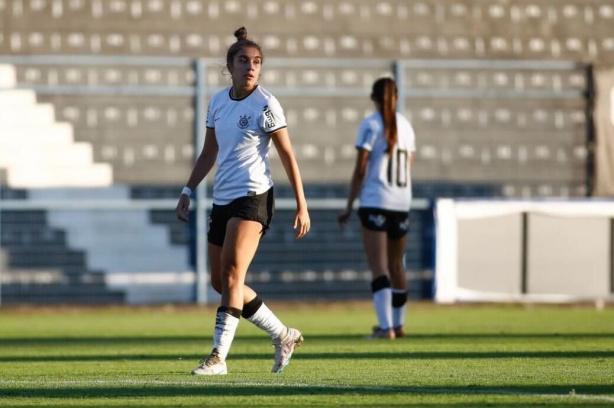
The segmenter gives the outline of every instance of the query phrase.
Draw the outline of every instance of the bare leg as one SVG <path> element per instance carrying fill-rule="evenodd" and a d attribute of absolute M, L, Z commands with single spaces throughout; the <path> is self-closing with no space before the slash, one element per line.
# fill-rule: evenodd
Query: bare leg
<path fill-rule="evenodd" d="M 257 297 L 257 293 L 247 285 L 243 285 L 243 297 L 242 316 L 249 321 L 270 335 L 273 340 L 285 332 L 286 328 L 283 324 L 269 308 L 265 305 L 261 299 Z M 211 276 L 211 282 L 212 286 L 218 293 L 222 294 L 222 247 L 209 243 L 209 257 Z"/>
<path fill-rule="evenodd" d="M 387 252 L 387 238 L 385 232 L 373 231 L 362 228 L 363 238 L 363 242 L 366 254 L 368 264 L 372 272 L 372 278 L 375 279 L 381 276 L 386 276 L 388 273 L 387 269 L 388 265 Z"/>
<path fill-rule="evenodd" d="M 245 291 L 244 286 L 245 277 L 249 266 L 258 248 L 262 226 L 259 222 L 246 220 L 238 218 L 231 218 L 228 222 L 226 235 L 221 255 L 222 293 L 221 305 L 241 310 L 243 308 Z"/>
<path fill-rule="evenodd" d="M 211 284 L 214 290 L 218 293 L 222 294 L 222 247 L 209 243 L 208 246 L 208 254 L 210 269 Z M 253 300 L 257 295 L 255 291 L 245 284 L 243 287 L 244 304 L 246 304 Z"/>
<path fill-rule="evenodd" d="M 403 257 L 405 252 L 405 248 L 407 240 L 407 236 L 404 236 L 397 240 L 388 240 L 387 252 L 388 256 L 387 258 L 388 262 L 388 269 L 390 273 L 391 285 L 393 289 L 398 289 L 407 290 L 407 280 L 405 274 L 405 270 L 403 266 Z"/>
<path fill-rule="evenodd" d="M 374 306 L 378 322 L 378 328 L 373 332 L 373 337 L 379 337 L 394 338 L 394 333 L 392 329 L 392 298 L 388 273 L 388 267 L 387 236 L 385 232 L 373 231 L 363 228 L 363 241 L 366 255 L 372 274 L 373 279 L 371 284 L 372 288 Z"/>
<path fill-rule="evenodd" d="M 216 271 L 216 282 L 211 281 L 214 286 L 219 285 L 219 278 L 221 270 L 221 292 L 222 296 L 221 305 L 217 310 L 213 342 L 213 349 L 209 357 L 201 361 L 199 366 L 192 373 L 198 375 L 213 375 L 226 374 L 227 370 L 225 361 L 231 347 L 241 315 L 244 302 L 244 283 L 247 270 L 258 247 L 262 225 L 254 221 L 249 221 L 238 218 L 232 218 L 227 222 L 224 244 L 220 251 L 214 248 L 210 257 L 212 269 Z"/>

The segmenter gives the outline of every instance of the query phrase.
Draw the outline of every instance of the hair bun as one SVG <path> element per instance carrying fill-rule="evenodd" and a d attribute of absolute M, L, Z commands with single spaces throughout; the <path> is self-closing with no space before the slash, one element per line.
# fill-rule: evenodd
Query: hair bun
<path fill-rule="evenodd" d="M 247 31 L 245 27 L 242 27 L 240 28 L 234 32 L 234 36 L 238 39 L 236 40 L 239 41 L 247 39 Z"/>

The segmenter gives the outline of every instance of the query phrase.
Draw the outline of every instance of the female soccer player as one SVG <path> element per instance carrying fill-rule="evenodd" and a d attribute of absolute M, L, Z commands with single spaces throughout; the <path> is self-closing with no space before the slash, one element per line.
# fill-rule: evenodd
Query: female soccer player
<path fill-rule="evenodd" d="M 377 111 L 362 121 L 359 128 L 356 146 L 358 150 L 346 208 L 338 217 L 339 224 L 344 225 L 350 217 L 355 198 L 360 194 L 360 207 L 358 213 L 362 226 L 363 242 L 367 259 L 372 272 L 372 289 L 374 305 L 378 323 L 370 337 L 394 339 L 405 335 L 404 326 L 407 297 L 407 282 L 403 265 L 403 258 L 409 224 L 409 213 L 411 201 L 411 169 L 415 147 L 415 136 L 412 126 L 406 118 L 396 111 L 397 89 L 394 80 L 390 78 L 380 78 L 373 85 L 371 97 Z"/>
<path fill-rule="evenodd" d="M 297 205 L 294 221 L 297 239 L 302 237 L 310 230 L 310 221 L 301 178 L 290 141 L 282 108 L 276 98 L 257 83 L 263 60 L 263 54 L 258 44 L 247 38 L 247 32 L 244 26 L 234 33 L 237 40 L 227 51 L 227 67 L 232 79 L 232 85 L 214 95 L 210 101 L 206 123 L 207 130 L 203 149 L 182 192 L 176 210 L 177 218 L 186 222 L 191 193 L 209 172 L 218 158 L 213 189 L 213 204 L 208 235 L 208 249 L 212 286 L 221 296 L 221 306 L 217 309 L 213 350 L 191 373 L 195 375 L 210 375 L 227 374 L 226 359 L 241 316 L 267 332 L 271 336 L 275 351 L 275 362 L 271 372 L 281 372 L 289 362 L 294 349 L 302 343 L 303 337 L 299 331 L 285 326 L 244 281 L 249 266 L 256 252 L 260 239 L 268 230 L 273 214 L 274 199 L 268 152 L 272 141 L 275 146 L 294 191 Z"/>

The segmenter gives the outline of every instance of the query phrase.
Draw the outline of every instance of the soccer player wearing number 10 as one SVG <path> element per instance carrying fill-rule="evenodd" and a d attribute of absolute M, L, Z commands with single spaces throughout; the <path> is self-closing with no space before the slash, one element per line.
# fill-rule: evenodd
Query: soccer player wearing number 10
<path fill-rule="evenodd" d="M 344 225 L 350 217 L 354 201 L 360 193 L 360 207 L 358 213 L 362 226 L 363 242 L 368 263 L 372 272 L 372 289 L 374 306 L 378 323 L 370 337 L 394 339 L 405 335 L 404 326 L 407 297 L 407 282 L 403 262 L 409 224 L 409 213 L 412 195 L 411 190 L 411 170 L 415 148 L 415 134 L 409 121 L 396 110 L 398 96 L 395 81 L 390 78 L 380 78 L 373 85 L 371 97 L 377 111 L 363 120 L 360 124 L 356 146 L 358 151 L 346 208 L 338 217 L 339 224 Z"/>

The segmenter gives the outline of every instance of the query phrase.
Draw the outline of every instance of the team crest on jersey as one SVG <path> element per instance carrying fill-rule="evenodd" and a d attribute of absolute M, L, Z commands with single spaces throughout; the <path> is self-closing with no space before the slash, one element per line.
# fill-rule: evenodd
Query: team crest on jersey
<path fill-rule="evenodd" d="M 240 129 L 246 129 L 249 125 L 249 119 L 251 119 L 251 117 L 246 114 L 244 115 L 240 115 L 240 118 L 237 124 Z"/>

